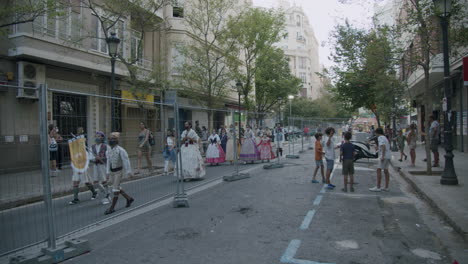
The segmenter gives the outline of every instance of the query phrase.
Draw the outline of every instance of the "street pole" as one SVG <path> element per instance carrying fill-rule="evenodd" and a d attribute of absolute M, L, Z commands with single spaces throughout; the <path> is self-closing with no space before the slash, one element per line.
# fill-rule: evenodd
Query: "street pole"
<path fill-rule="evenodd" d="M 456 173 L 454 168 L 453 159 L 452 129 L 452 120 L 453 120 L 451 108 L 451 98 L 452 94 L 450 90 L 450 79 L 449 58 L 448 35 L 448 16 L 441 16 L 441 23 L 443 38 L 443 49 L 444 71 L 444 96 L 446 100 L 446 107 L 445 111 L 444 128 L 444 137 L 446 154 L 445 155 L 445 167 L 441 178 L 440 183 L 444 185 L 458 185 L 458 181 Z"/>
<path fill-rule="evenodd" d="M 44 201 L 45 207 L 47 214 L 47 240 L 48 248 L 54 250 L 56 247 L 55 217 L 54 208 L 52 202 L 52 198 L 50 178 L 49 173 L 49 152 L 48 139 L 47 116 L 47 89 L 46 85 L 40 85 L 40 98 L 39 102 L 40 106 L 40 127 L 41 131 L 40 135 L 41 143 L 41 161 L 42 175 L 43 187 Z"/>
<path fill-rule="evenodd" d="M 115 92 L 115 65 L 116 59 L 113 55 L 111 58 L 111 131 L 114 132 L 115 132 L 115 104 L 114 100 Z"/>

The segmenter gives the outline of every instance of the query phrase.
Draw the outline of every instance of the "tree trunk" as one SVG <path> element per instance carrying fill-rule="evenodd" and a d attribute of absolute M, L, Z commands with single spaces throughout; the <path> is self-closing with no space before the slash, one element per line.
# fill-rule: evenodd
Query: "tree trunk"
<path fill-rule="evenodd" d="M 211 134 L 212 128 L 214 128 L 213 125 L 213 110 L 208 110 L 208 134 Z"/>

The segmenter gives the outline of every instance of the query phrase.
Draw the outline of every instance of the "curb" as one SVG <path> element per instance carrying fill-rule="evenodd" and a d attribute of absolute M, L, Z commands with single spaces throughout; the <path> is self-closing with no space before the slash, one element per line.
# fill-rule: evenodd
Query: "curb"
<path fill-rule="evenodd" d="M 460 235 L 465 242 L 468 242 L 468 232 L 464 231 L 462 227 L 459 226 L 455 220 L 448 215 L 445 211 L 441 209 L 433 199 L 423 191 L 413 179 L 404 171 L 399 167 L 396 166 L 391 163 L 392 168 L 397 171 L 402 178 L 414 189 L 418 196 L 419 196 L 428 203 L 431 208 L 445 221 Z"/>

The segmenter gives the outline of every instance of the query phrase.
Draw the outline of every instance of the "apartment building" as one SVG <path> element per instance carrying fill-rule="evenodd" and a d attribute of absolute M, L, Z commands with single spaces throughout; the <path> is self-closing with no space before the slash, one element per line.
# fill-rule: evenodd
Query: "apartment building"
<path fill-rule="evenodd" d="M 36 18 L 34 22 L 13 25 L 7 35 L 1 36 L 0 49 L 0 73 L 2 80 L 19 87 L 26 86 L 37 87 L 42 84 L 47 84 L 48 88 L 55 90 L 48 93 L 48 113 L 49 123 L 57 126 L 65 139 L 70 138 L 72 133 L 76 133 L 78 127 L 83 127 L 87 135 L 93 135 L 96 130 L 111 132 L 111 107 L 109 99 L 101 98 L 92 95 L 111 95 L 111 64 L 106 41 L 98 16 L 95 12 L 103 12 L 97 4 L 94 12 L 79 0 L 71 0 L 59 17 L 45 14 Z M 1 153 L 0 168 L 7 164 L 14 168 L 14 162 L 25 162 L 36 166 L 39 157 L 38 138 L 38 93 L 30 90 L 22 89 L 4 89 L 0 93 L 0 135 L 4 138 L 8 137 L 11 147 L 8 153 Z M 138 74 L 147 74 L 153 69 L 153 64 L 161 59 L 160 48 L 162 34 L 158 32 L 138 32 L 132 28 L 132 17 L 120 17 L 111 30 L 120 39 L 119 52 L 124 58 L 139 56 L 135 65 L 138 69 Z M 139 109 L 135 104 L 115 100 L 116 129 L 131 134 L 131 130 L 137 130 L 137 121 L 131 118 Z M 115 71 L 116 77 L 116 96 L 132 97 L 123 78 L 128 76 L 128 69 L 117 60 Z M 149 116 L 157 114 L 156 106 L 148 105 Z M 143 39 L 142 48 L 138 49 L 136 39 L 140 39 L 141 34 L 146 34 Z M 157 124 L 148 118 L 150 129 L 156 130 Z M 163 20 L 162 10 L 154 14 Z M 148 100 L 159 100 L 151 95 Z M 29 140 L 20 142 L 19 137 Z"/>
<path fill-rule="evenodd" d="M 323 86 L 318 75 L 315 73 L 320 72 L 319 54 L 318 56 L 319 45 L 312 27 L 309 23 L 308 18 L 302 7 L 290 4 L 289 0 L 278 0 L 278 6 L 285 12 L 286 24 L 286 31 L 287 35 L 276 45 L 281 48 L 289 59 L 290 67 L 292 74 L 301 79 L 303 84 L 303 87 L 299 95 L 306 98 L 315 99 L 321 97 Z"/>
<path fill-rule="evenodd" d="M 87 135 L 93 135 L 97 131 L 111 132 L 111 100 L 105 97 L 111 95 L 111 61 L 108 52 L 108 47 L 99 16 L 106 12 L 97 0 L 93 10 L 83 0 L 69 0 L 65 9 L 60 11 L 60 16 L 50 16 L 46 13 L 36 18 L 34 22 L 12 25 L 7 35 L 0 36 L 0 83 L 16 85 L 18 89 L 0 87 L 0 142 L 3 150 L 0 155 L 0 168 L 15 167 L 36 167 L 40 166 L 38 107 L 38 93 L 20 87 L 25 86 L 38 86 L 45 83 L 52 90 L 48 94 L 48 122 L 57 126 L 61 135 L 66 139 L 71 138 L 71 134 L 76 132 L 78 127 L 83 127 Z M 170 80 L 179 74 L 176 69 L 183 60 L 177 50 L 177 45 L 182 45 L 188 41 L 189 33 L 184 20 L 184 12 L 191 5 L 183 0 L 178 0 L 157 10 L 153 15 L 165 25 L 159 30 L 141 32 L 134 28 L 136 17 L 121 16 L 109 32 L 115 32 L 120 41 L 119 48 L 119 55 L 136 62 L 131 66 L 137 69 L 138 79 L 146 78 L 156 70 Z M 142 94 L 131 90 L 128 83 L 129 71 L 123 63 L 117 60 L 115 69 L 116 79 L 116 88 L 115 95 L 124 99 L 133 99 L 138 98 L 147 102 L 143 107 L 129 100 L 115 100 L 114 127 L 122 133 L 124 147 L 128 147 L 132 155 L 137 144 L 138 124 L 142 120 L 156 136 L 162 138 L 162 131 L 166 128 L 174 128 L 174 113 L 171 107 L 162 107 L 155 103 L 164 102 L 164 94 L 154 86 Z M 182 106 L 179 113 L 181 120 L 199 120 L 201 125 L 207 123 L 207 111 L 199 109 L 200 105 L 189 98 L 181 98 L 178 103 Z M 233 94 L 226 101 L 226 108 L 239 106 L 230 102 L 236 102 L 237 95 Z M 217 114 L 216 119 L 221 123 L 232 119 L 223 114 Z M 251 0 L 241 0 L 238 4 L 252 6 Z M 65 161 L 69 158 L 68 148 L 64 148 Z M 143 42 L 138 46 L 140 38 Z"/>
<path fill-rule="evenodd" d="M 179 70 L 184 62 L 184 58 L 180 51 L 180 47 L 193 40 L 189 27 L 186 23 L 184 15 L 188 13 L 192 7 L 191 0 L 176 0 L 173 6 L 167 6 L 164 10 L 165 17 L 169 30 L 165 31 L 164 40 L 164 64 L 167 65 L 167 70 L 169 75 L 169 79 L 174 80 L 181 77 Z M 190 98 L 180 98 L 180 104 L 179 117 L 181 121 L 186 120 L 199 121 L 200 125 L 208 127 L 208 113 L 203 107 L 199 102 Z M 239 108 L 237 101 L 237 93 L 235 89 L 235 80 L 233 80 L 229 87 L 231 91 L 225 99 L 223 103 L 226 110 Z M 221 111 L 214 111 L 213 123 L 215 127 L 221 124 L 228 125 L 232 123 L 232 118 L 227 112 Z M 227 15 L 235 15 L 245 8 L 252 6 L 252 0 L 233 0 L 233 8 L 229 11 Z M 173 113 L 171 109 L 167 109 L 167 119 L 166 127 L 173 127 Z"/>
<path fill-rule="evenodd" d="M 433 113 L 443 128 L 444 122 L 443 106 L 444 90 L 444 69 L 442 49 L 442 38 L 440 29 L 439 18 L 434 17 L 430 20 L 431 26 L 436 29 L 433 33 L 432 54 L 430 60 L 429 79 L 429 83 L 431 90 L 433 105 L 425 105 L 424 98 L 426 92 L 424 72 L 421 66 L 410 63 L 418 51 L 419 42 L 417 36 L 413 35 L 409 30 L 400 36 L 402 47 L 405 52 L 401 54 L 399 72 L 400 79 L 406 82 L 408 86 L 408 96 L 415 113 L 412 117 L 411 122 L 418 123 L 418 131 L 427 131 L 424 126 L 426 110 Z M 453 136 L 453 145 L 455 149 L 462 150 L 466 150 L 468 146 L 467 118 L 467 108 L 468 100 L 467 87 L 463 85 L 462 66 L 462 58 L 468 56 L 468 47 L 458 47 L 457 53 L 452 53 L 450 60 L 450 76 L 451 84 L 450 95 L 452 102 L 452 110 L 456 113 L 454 125 Z M 397 24 L 406 21 L 408 15 L 407 8 L 411 7 L 408 0 L 393 0 L 385 9 L 389 15 L 394 17 Z M 461 12 L 468 14 L 468 1 L 463 0 L 461 6 Z M 443 141 L 443 132 L 441 135 Z"/>

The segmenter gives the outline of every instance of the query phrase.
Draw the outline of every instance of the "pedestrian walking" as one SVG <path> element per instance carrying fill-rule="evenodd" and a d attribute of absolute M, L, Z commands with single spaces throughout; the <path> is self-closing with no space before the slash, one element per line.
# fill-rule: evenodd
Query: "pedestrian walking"
<path fill-rule="evenodd" d="M 225 151 L 226 157 L 226 161 L 228 161 L 232 164 L 235 159 L 234 154 L 234 147 L 235 149 L 234 142 L 234 131 L 235 129 L 233 124 L 231 124 L 228 132 L 227 134 L 226 153 Z"/>
<path fill-rule="evenodd" d="M 151 172 L 153 167 L 152 165 L 151 156 L 151 146 L 149 141 L 150 137 L 150 133 L 149 129 L 147 129 L 146 125 L 144 122 L 140 122 L 139 127 L 140 131 L 138 135 L 138 148 L 137 155 L 138 153 L 137 166 L 137 170 L 135 174 L 139 174 L 141 172 L 142 164 L 142 159 L 144 155 L 145 157 L 147 162 L 147 166 L 150 172 Z"/>
<path fill-rule="evenodd" d="M 97 131 L 95 137 L 95 143 L 91 147 L 92 160 L 93 174 L 92 178 L 93 182 L 93 187 L 100 190 L 103 197 L 101 201 L 102 204 L 109 204 L 110 202 L 109 195 L 110 197 L 110 192 L 108 186 L 109 175 L 107 173 L 107 154 L 110 149 L 108 145 L 104 143 L 105 135 L 103 132 Z"/>
<path fill-rule="evenodd" d="M 348 191 L 347 186 L 349 182 L 350 186 L 350 192 L 354 192 L 354 157 L 356 153 L 354 145 L 350 141 L 353 135 L 349 132 L 344 132 L 344 142 L 340 148 L 340 162 L 342 162 L 342 170 L 344 187 L 342 189 L 343 193 Z M 349 181 L 348 180 L 349 176 Z"/>
<path fill-rule="evenodd" d="M 324 171 L 323 154 L 326 154 L 323 150 L 322 142 L 323 136 L 322 138 L 322 133 L 317 133 L 314 135 L 316 140 L 315 143 L 315 165 L 316 165 L 313 176 L 312 183 L 319 183 L 319 182 L 316 178 L 319 169 L 320 169 L 322 178 L 322 183 L 326 183 L 325 174 L 324 176 Z"/>
<path fill-rule="evenodd" d="M 109 141 L 110 149 L 107 154 L 108 157 L 107 162 L 107 171 L 110 175 L 110 179 L 112 183 L 112 187 L 113 197 L 111 205 L 105 212 L 105 215 L 111 214 L 115 212 L 115 208 L 120 194 L 126 199 L 126 207 L 130 207 L 135 200 L 125 192 L 121 186 L 121 181 L 123 177 L 123 170 L 130 177 L 132 173 L 130 163 L 127 151 L 119 145 L 120 133 L 118 132 L 112 132 Z"/>
<path fill-rule="evenodd" d="M 327 169 L 326 172 L 326 179 L 327 187 L 325 188 L 332 190 L 336 187 L 335 185 L 331 184 L 331 174 L 334 168 L 335 157 L 335 151 L 338 147 L 335 146 L 334 136 L 336 132 L 334 128 L 332 127 L 328 127 L 325 131 L 326 136 L 324 140 L 324 143 L 321 144 L 325 146 L 325 157 Z"/>
<path fill-rule="evenodd" d="M 219 165 L 219 163 L 224 163 L 225 161 L 225 155 L 220 145 L 221 141 L 220 138 L 216 132 L 216 129 L 212 129 L 212 133 L 208 138 L 208 148 L 206 154 L 206 163 L 210 163 L 213 167 L 214 164 Z"/>
<path fill-rule="evenodd" d="M 73 173 L 72 175 L 73 195 L 73 200 L 69 202 L 70 205 L 74 205 L 79 203 L 80 201 L 78 197 L 79 191 L 79 186 L 81 182 L 83 182 L 92 194 L 91 200 L 93 200 L 97 197 L 97 193 L 94 188 L 95 187 L 91 184 L 91 180 L 87 169 L 83 172 L 84 171 L 80 171 L 73 166 L 72 165 L 72 169 Z M 82 137 L 86 138 L 83 127 L 79 127 L 78 126 L 76 135 L 72 135 L 74 136 L 74 138 Z M 72 151 L 70 148 L 70 153 L 72 153 Z"/>
<path fill-rule="evenodd" d="M 416 156 L 416 152 L 415 150 L 417 146 L 417 139 L 416 124 L 412 123 L 410 126 L 410 130 L 407 136 L 407 141 L 410 151 L 411 162 L 411 166 L 414 167 L 415 165 Z"/>
<path fill-rule="evenodd" d="M 241 147 L 240 158 L 240 159 L 244 161 L 245 163 L 250 162 L 253 164 L 255 161 L 259 159 L 259 152 L 256 145 L 255 140 L 255 135 L 250 126 L 248 124 L 245 132 L 244 135 L 244 141 Z"/>
<path fill-rule="evenodd" d="M 165 147 L 163 152 L 164 164 L 164 174 L 166 175 L 168 174 L 169 166 L 169 162 L 172 162 L 173 168 L 175 168 L 177 159 L 175 148 L 175 142 L 174 131 L 170 129 L 168 129 L 166 138 Z"/>
<path fill-rule="evenodd" d="M 385 135 L 383 129 L 379 127 L 375 131 L 376 135 L 378 138 L 379 163 L 377 170 L 377 184 L 374 188 L 369 188 L 369 191 L 377 192 L 384 191 L 389 191 L 389 173 L 388 169 L 390 164 L 391 158 L 390 144 L 389 141 Z M 382 173 L 383 169 L 385 176 L 385 187 L 383 190 L 381 187 Z"/>
<path fill-rule="evenodd" d="M 405 143 L 407 140 L 406 136 L 404 135 L 402 129 L 398 130 L 398 134 L 397 135 L 394 139 L 397 143 L 398 148 L 400 152 L 400 157 L 399 161 L 402 162 L 403 158 L 403 156 L 406 161 L 408 156 L 404 153 Z"/>
<path fill-rule="evenodd" d="M 185 122 L 185 129 L 181 135 L 181 140 L 182 144 L 181 149 L 182 169 L 183 175 L 185 179 L 202 179 L 206 174 L 204 166 L 204 162 L 202 157 L 198 146 L 199 138 L 195 131 L 192 128 L 191 122 Z"/>

